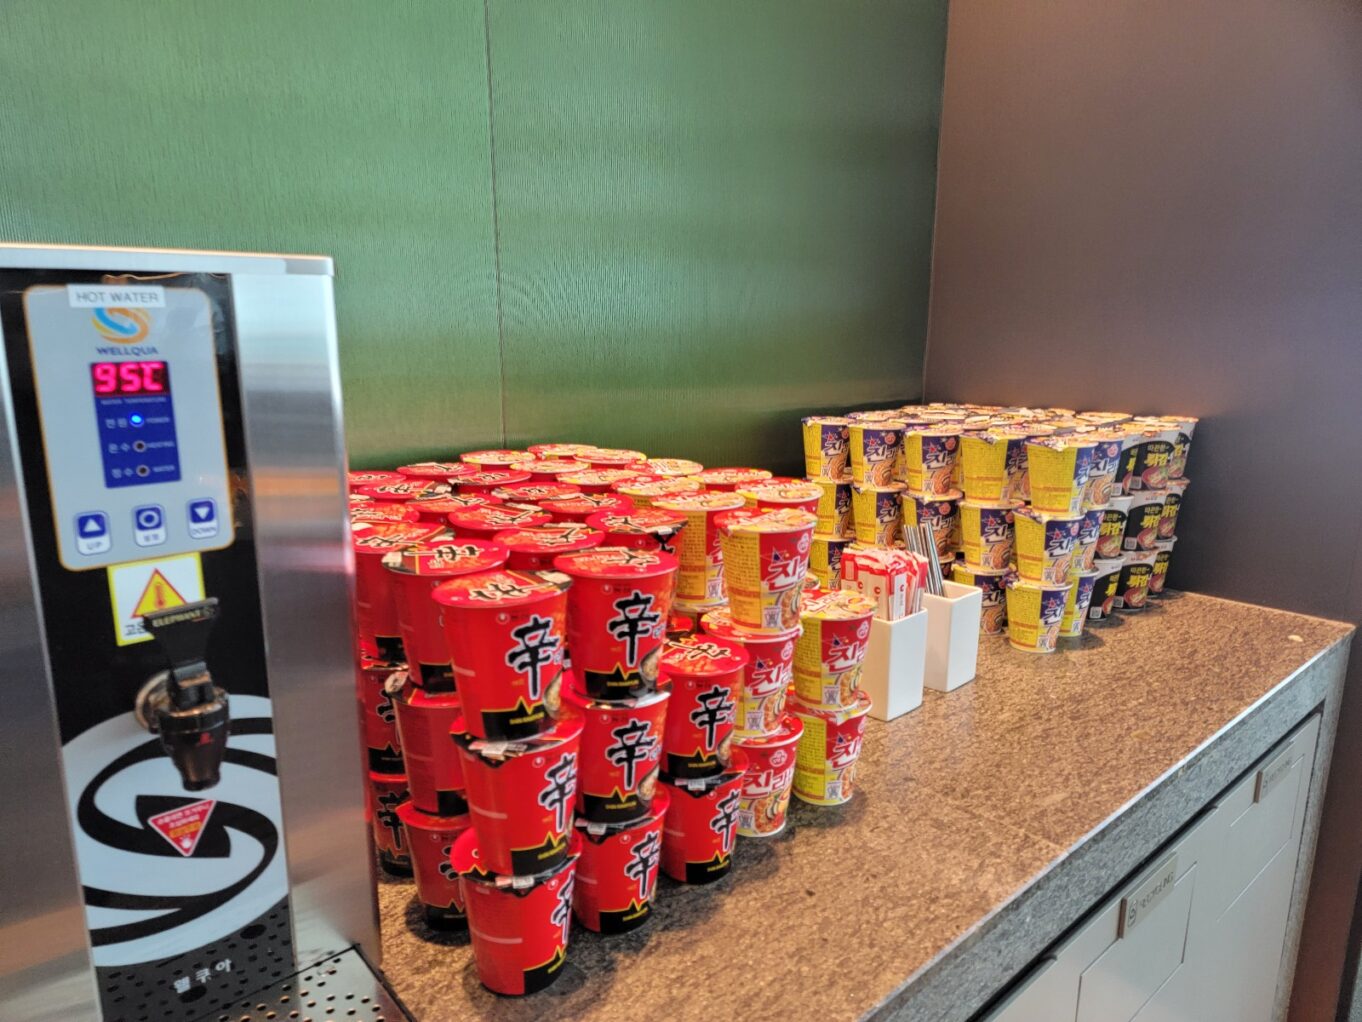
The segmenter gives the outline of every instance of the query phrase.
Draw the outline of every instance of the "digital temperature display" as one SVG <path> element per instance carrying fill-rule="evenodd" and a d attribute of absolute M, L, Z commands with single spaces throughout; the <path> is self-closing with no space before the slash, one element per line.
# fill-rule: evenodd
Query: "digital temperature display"
<path fill-rule="evenodd" d="M 90 368 L 94 394 L 101 397 L 110 396 L 163 395 L 170 393 L 168 366 L 165 361 L 125 361 L 92 363 Z"/>

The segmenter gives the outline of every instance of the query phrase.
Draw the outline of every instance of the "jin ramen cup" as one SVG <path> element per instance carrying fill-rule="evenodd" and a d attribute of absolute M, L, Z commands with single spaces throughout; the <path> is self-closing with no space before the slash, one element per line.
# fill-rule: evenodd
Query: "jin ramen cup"
<path fill-rule="evenodd" d="M 726 492 L 733 492 L 739 488 L 762 483 L 772 478 L 772 472 L 763 469 L 744 467 L 720 467 L 705 469 L 693 476 L 710 489 Z"/>
<path fill-rule="evenodd" d="M 1013 559 L 1015 542 L 1014 513 L 1020 502 L 987 503 L 966 499 L 959 502 L 959 519 L 961 535 L 961 547 L 966 562 L 993 570 L 1005 570 Z"/>
<path fill-rule="evenodd" d="M 1009 493 L 1008 480 L 1008 460 L 1009 438 L 999 433 L 986 431 L 982 433 L 969 433 L 961 435 L 958 458 L 963 494 L 968 500 L 995 504 L 1004 500 Z"/>
<path fill-rule="evenodd" d="M 603 470 L 635 467 L 647 460 L 646 454 L 637 450 L 623 449 L 589 448 L 579 453 L 577 457 L 587 462 L 591 468 Z"/>
<path fill-rule="evenodd" d="M 838 417 L 810 417 L 802 420 L 803 441 L 806 469 L 806 473 L 810 479 L 838 482 L 850 482 L 849 441 L 850 419 Z"/>
<path fill-rule="evenodd" d="M 528 446 L 528 452 L 535 460 L 566 459 L 577 459 L 580 454 L 594 449 L 592 445 L 566 442 L 550 442 Z"/>
<path fill-rule="evenodd" d="M 1026 652 L 1043 653 L 1054 653 L 1071 583 L 1055 584 L 1014 579 L 1008 582 L 1007 596 L 1008 640 L 1013 647 Z"/>
<path fill-rule="evenodd" d="M 944 425 L 909 428 L 903 436 L 903 478 L 909 490 L 930 494 L 945 494 L 954 490 L 957 461 L 962 438 L 959 426 Z"/>
<path fill-rule="evenodd" d="M 1086 510 L 1108 505 L 1115 491 L 1115 484 L 1121 461 L 1122 443 L 1121 436 L 1099 433 L 1088 437 L 1094 441 L 1094 453 L 1081 506 Z"/>
<path fill-rule="evenodd" d="M 818 579 L 820 586 L 827 589 L 839 589 L 841 584 L 841 562 L 844 551 L 853 541 L 849 539 L 837 539 L 825 537 L 815 533 L 812 544 L 809 569 L 811 574 Z"/>
<path fill-rule="evenodd" d="M 873 704 L 869 695 L 861 691 L 851 706 L 833 709 L 810 706 L 792 699 L 791 713 L 804 727 L 799 740 L 793 794 L 802 801 L 821 806 L 841 805 L 851 800 L 856 789 L 856 774 L 867 716 Z"/>
<path fill-rule="evenodd" d="M 1074 563 L 1078 570 L 1089 571 L 1093 568 L 1103 523 L 1105 519 L 1106 507 L 1096 507 L 1083 512 L 1075 544 Z"/>
<path fill-rule="evenodd" d="M 849 428 L 849 438 L 851 481 L 865 487 L 887 487 L 902 475 L 903 441 L 903 423 L 894 421 L 881 422 L 853 422 Z"/>
<path fill-rule="evenodd" d="M 944 560 L 951 558 L 960 544 L 961 532 L 959 513 L 960 491 L 953 491 L 943 494 L 923 494 L 909 491 L 902 494 L 903 516 L 904 524 L 910 526 L 926 525 L 930 526 L 939 557 Z"/>
<path fill-rule="evenodd" d="M 814 590 L 806 593 L 800 615 L 802 631 L 796 642 L 793 674 L 795 695 L 809 706 L 839 709 L 855 705 L 858 698 L 863 664 L 869 639 L 871 624 L 877 605 L 871 598 L 851 590 Z"/>
<path fill-rule="evenodd" d="M 853 528 L 856 541 L 868 545 L 890 546 L 900 541 L 903 518 L 904 483 L 894 483 L 884 486 L 863 486 L 853 482 L 852 487 Z"/>
<path fill-rule="evenodd" d="M 584 494 L 608 494 L 616 484 L 637 481 L 649 481 L 657 478 L 639 469 L 590 469 L 580 472 L 565 474 L 559 477 L 560 482 L 578 487 Z"/>
<path fill-rule="evenodd" d="M 1095 443 L 1076 436 L 1058 436 L 1043 440 L 1028 440 L 1026 445 L 1027 469 L 1033 510 L 1062 515 L 1076 515 L 1081 511 L 1096 447 Z"/>
<path fill-rule="evenodd" d="M 851 539 L 855 537 L 853 518 L 852 487 L 850 483 L 835 482 L 828 480 L 814 480 L 814 484 L 820 487 L 820 499 L 815 513 L 817 518 L 816 534 L 842 539 Z"/>
<path fill-rule="evenodd" d="M 1087 620 L 1095 585 L 1100 573 L 1094 569 L 1090 571 L 1077 571 L 1073 573 L 1059 632 L 1059 638 L 1076 638 L 1082 635 L 1084 625 Z"/>
<path fill-rule="evenodd" d="M 675 476 L 647 481 L 628 481 L 616 485 L 615 491 L 629 498 L 639 508 L 652 507 L 657 499 L 702 492 L 704 488 L 703 483 L 693 477 L 683 476 Z"/>
<path fill-rule="evenodd" d="M 629 932 L 643 925 L 651 915 L 660 864 L 664 820 L 671 796 L 665 787 L 659 787 L 656 797 L 648 811 L 636 822 L 612 825 L 591 824 L 579 818 L 575 824 L 581 841 L 581 852 L 573 894 L 573 913 L 581 924 L 594 932 L 609 934 Z"/>
<path fill-rule="evenodd" d="M 823 492 L 822 488 L 814 482 L 795 480 L 787 482 L 771 482 L 741 487 L 736 492 L 751 506 L 764 509 L 793 508 L 817 514 Z"/>
<path fill-rule="evenodd" d="M 687 477 L 695 475 L 703 471 L 705 466 L 692 460 L 671 458 L 653 458 L 644 463 L 644 469 L 651 474 L 665 478 Z"/>
<path fill-rule="evenodd" d="M 706 613 L 701 621 L 704 633 L 742 646 L 749 654 L 749 662 L 744 669 L 736 720 L 736 733 L 741 739 L 770 733 L 776 729 L 784 712 L 788 690 L 792 684 L 795 645 L 800 633 L 799 628 L 780 633 L 768 634 L 749 631 L 734 624 L 727 608 Z"/>
<path fill-rule="evenodd" d="M 741 509 L 744 505 L 743 498 L 736 493 L 704 492 L 657 498 L 655 507 L 685 516 L 687 524 L 680 534 L 677 554 L 679 563 L 675 596 L 677 602 L 691 608 L 718 607 L 724 602 L 724 565 L 718 517 L 726 512 Z"/>
<path fill-rule="evenodd" d="M 1016 562 L 1019 575 L 1025 580 L 1053 584 L 1067 583 L 1073 565 L 1078 534 L 1084 519 L 1083 515 L 1050 515 L 1023 508 L 1017 511 L 1015 519 L 1016 541 Z"/>
<path fill-rule="evenodd" d="M 978 587 L 982 593 L 982 602 L 980 622 L 980 633 L 984 635 L 1004 635 L 1006 624 L 1006 580 L 1010 569 L 986 569 L 963 562 L 955 562 L 951 569 L 952 580 L 960 584 Z"/>
<path fill-rule="evenodd" d="M 726 589 L 733 621 L 741 627 L 764 632 L 783 632 L 799 625 L 800 586 L 808 571 L 809 558 L 816 518 L 812 513 L 791 509 L 766 510 L 744 508 L 722 514 L 714 521 L 720 531 Z"/>
<path fill-rule="evenodd" d="M 787 820 L 787 811 L 795 775 L 798 745 L 803 732 L 803 724 L 799 717 L 786 713 L 771 732 L 738 740 L 737 745 L 747 757 L 748 768 L 743 777 L 740 792 L 738 834 L 749 837 L 773 837 L 784 830 Z"/>

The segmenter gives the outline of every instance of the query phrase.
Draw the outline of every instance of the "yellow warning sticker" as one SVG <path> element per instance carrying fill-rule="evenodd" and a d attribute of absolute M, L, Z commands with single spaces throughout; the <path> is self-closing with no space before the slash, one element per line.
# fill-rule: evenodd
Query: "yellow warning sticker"
<path fill-rule="evenodd" d="M 205 599 L 201 560 L 198 552 L 164 558 L 116 565 L 107 568 L 116 642 L 120 646 L 146 641 L 151 638 L 142 625 L 141 616 L 147 613 Z"/>

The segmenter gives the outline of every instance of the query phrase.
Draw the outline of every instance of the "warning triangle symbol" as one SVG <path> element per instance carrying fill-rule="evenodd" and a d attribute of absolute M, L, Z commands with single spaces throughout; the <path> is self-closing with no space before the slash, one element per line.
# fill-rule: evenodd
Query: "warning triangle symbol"
<path fill-rule="evenodd" d="M 150 817 L 146 822 L 183 856 L 187 857 L 193 854 L 215 804 L 215 800 L 203 800 Z"/>
<path fill-rule="evenodd" d="M 148 613 L 172 607 L 184 605 L 186 601 L 165 577 L 159 569 L 154 569 L 142 594 L 139 598 L 130 617 L 138 618 Z"/>

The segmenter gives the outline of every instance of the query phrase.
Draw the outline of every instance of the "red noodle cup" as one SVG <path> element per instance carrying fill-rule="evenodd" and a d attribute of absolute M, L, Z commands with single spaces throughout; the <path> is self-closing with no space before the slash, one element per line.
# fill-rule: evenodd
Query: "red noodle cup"
<path fill-rule="evenodd" d="M 478 739 L 464 729 L 462 722 L 456 720 L 450 733 L 462 761 L 470 810 L 478 833 L 482 864 L 491 872 L 516 877 L 534 876 L 557 867 L 568 858 L 577 785 L 583 721 L 576 717 L 559 720 L 551 730 L 510 742 Z"/>
<path fill-rule="evenodd" d="M 1123 550 L 1127 552 L 1134 551 L 1151 551 L 1155 549 L 1155 543 L 1160 537 L 1159 532 L 1165 508 L 1167 490 L 1140 490 L 1133 495 L 1127 517 L 1123 539 Z"/>
<path fill-rule="evenodd" d="M 734 623 L 742 627 L 765 632 L 784 632 L 799 624 L 799 604 L 801 583 L 808 573 L 809 556 L 816 519 L 813 514 L 792 509 L 766 510 L 744 508 L 719 515 L 715 522 L 720 532 L 723 553 L 725 586 Z"/>
<path fill-rule="evenodd" d="M 851 539 L 855 538 L 851 484 L 826 480 L 813 480 L 820 489 L 820 500 L 816 510 L 816 534 L 842 539 Z"/>
<path fill-rule="evenodd" d="M 403 764 L 400 739 L 396 727 L 395 697 L 406 679 L 405 665 L 377 659 L 362 653 L 357 664 L 357 689 L 361 714 L 362 736 L 366 752 L 367 766 L 370 771 L 381 773 L 403 773 Z"/>
<path fill-rule="evenodd" d="M 603 511 L 589 517 L 585 524 L 604 533 L 603 547 L 626 547 L 645 550 L 659 550 L 675 556 L 681 541 L 680 534 L 689 521 L 685 514 L 659 507 L 641 507 L 622 513 Z"/>
<path fill-rule="evenodd" d="M 1087 510 L 1107 505 L 1114 494 L 1116 477 L 1119 469 L 1123 444 L 1120 436 L 1102 433 L 1088 437 L 1094 441 L 1094 453 L 1082 502 L 1082 509 Z"/>
<path fill-rule="evenodd" d="M 695 634 L 698 630 L 698 615 L 704 611 L 686 607 L 674 601 L 673 610 L 669 617 L 666 634 L 667 639 L 681 638 L 687 635 Z"/>
<path fill-rule="evenodd" d="M 591 469 L 584 471 L 567 474 L 560 477 L 560 482 L 578 487 L 584 494 L 606 494 L 610 492 L 614 484 L 627 482 L 652 480 L 654 477 L 640 470 L 628 469 Z"/>
<path fill-rule="evenodd" d="M 1091 571 L 1093 568 L 1107 508 L 1103 506 L 1089 509 L 1083 513 L 1075 544 L 1074 564 L 1078 570 Z"/>
<path fill-rule="evenodd" d="M 633 699 L 609 702 L 593 700 L 576 689 L 570 680 L 564 691 L 565 702 L 584 723 L 576 804 L 579 820 L 602 824 L 620 824 L 638 820 L 649 813 L 656 791 L 663 745 L 664 722 L 672 692 L 665 689 Z"/>
<path fill-rule="evenodd" d="M 903 460 L 904 424 L 900 421 L 890 420 L 874 422 L 853 422 L 849 427 L 849 444 L 851 481 L 863 487 L 885 487 L 902 480 Z"/>
<path fill-rule="evenodd" d="M 582 523 L 565 522 L 508 530 L 495 534 L 495 541 L 509 550 L 508 567 L 514 570 L 533 571 L 552 569 L 552 559 L 561 554 L 599 547 L 605 534 Z"/>
<path fill-rule="evenodd" d="M 871 487 L 852 483 L 853 526 L 856 541 L 869 545 L 891 546 L 900 541 L 903 518 L 902 496 L 904 491 L 902 483 L 892 483 L 883 487 Z"/>
<path fill-rule="evenodd" d="M 1115 610 L 1136 611 L 1143 610 L 1148 602 L 1149 586 L 1157 556 L 1157 550 L 1128 552 L 1124 555 L 1117 589 L 1115 605 Z"/>
<path fill-rule="evenodd" d="M 575 836 L 565 862 L 553 870 L 530 877 L 504 877 L 489 871 L 482 861 L 483 843 L 478 830 L 469 828 L 455 843 L 450 864 L 462 880 L 474 960 L 481 983 L 495 993 L 512 996 L 531 994 L 547 988 L 561 973 L 565 963 L 572 915 L 576 868 L 581 852 L 581 839 Z"/>
<path fill-rule="evenodd" d="M 474 737 L 502 740 L 519 738 L 542 730 L 558 715 L 565 648 L 568 579 L 554 572 L 518 572 L 501 570 L 454 578 L 434 588 L 433 599 L 441 608 L 442 620 L 464 709 L 465 725 Z"/>
<path fill-rule="evenodd" d="M 961 534 L 961 547 L 966 561 L 991 570 L 1007 569 L 1013 559 L 1015 543 L 1014 512 L 1020 502 L 987 503 L 966 499 L 958 502 Z"/>
<path fill-rule="evenodd" d="M 398 661 L 405 659 L 391 577 L 382 564 L 383 557 L 389 553 L 438 534 L 442 531 L 438 526 L 414 523 L 359 523 L 352 526 L 352 544 L 355 561 L 355 586 L 356 626 L 361 646 L 375 652 L 383 659 Z"/>
<path fill-rule="evenodd" d="M 579 459 L 579 455 L 593 449 L 593 445 L 572 443 L 551 442 L 547 443 L 532 445 L 528 448 L 528 452 L 537 460 L 570 459 Z"/>
<path fill-rule="evenodd" d="M 704 466 L 700 463 L 686 459 L 664 458 L 660 459 L 649 459 L 644 465 L 644 469 L 651 474 L 661 477 L 686 477 L 696 475 L 704 470 Z"/>
<path fill-rule="evenodd" d="M 490 493 L 498 488 L 531 482 L 530 472 L 515 470 L 508 468 L 502 469 L 484 469 L 457 477 L 453 481 L 459 494 L 477 494 Z"/>
<path fill-rule="evenodd" d="M 741 487 L 736 492 L 743 497 L 747 505 L 765 509 L 791 507 L 817 514 L 823 491 L 817 484 L 808 481 L 795 480 L 784 482 L 770 482 Z"/>
<path fill-rule="evenodd" d="M 831 708 L 851 707 L 857 705 L 863 663 L 869 639 L 871 623 L 877 604 L 873 599 L 852 590 L 815 590 L 805 594 L 801 614 L 802 632 L 796 643 L 793 672 L 794 694 L 806 704 Z"/>
<path fill-rule="evenodd" d="M 410 500 L 452 492 L 452 486 L 447 482 L 424 479 L 408 479 L 400 476 L 399 481 L 362 486 L 356 490 L 357 494 L 370 497 L 375 500 L 396 503 L 404 503 Z"/>
<path fill-rule="evenodd" d="M 480 470 L 497 469 L 532 459 L 531 453 L 523 450 L 495 449 L 469 452 L 460 455 L 460 461 L 475 466 Z"/>
<path fill-rule="evenodd" d="M 553 481 L 543 482 L 529 482 L 500 487 L 492 491 L 492 495 L 506 502 L 516 503 L 537 504 L 543 500 L 575 495 L 581 490 L 567 484 Z"/>
<path fill-rule="evenodd" d="M 873 704 L 869 695 L 861 691 L 852 705 L 831 710 L 806 704 L 796 698 L 791 701 L 791 712 L 804 727 L 799 742 L 793 788 L 793 794 L 802 801 L 816 805 L 830 806 L 844 804 L 853 797 L 856 786 L 857 763 L 861 749 L 867 716 Z"/>
<path fill-rule="evenodd" d="M 366 785 L 367 813 L 379 859 L 385 871 L 398 876 L 411 876 L 412 867 L 406 835 L 396 808 L 408 800 L 407 779 L 405 775 L 380 773 L 370 771 Z"/>
<path fill-rule="evenodd" d="M 744 673 L 751 660 L 742 645 L 705 634 L 666 641 L 663 649 L 661 671 L 670 684 L 672 696 L 665 723 L 663 747 L 663 771 L 672 779 L 704 777 L 720 773 L 729 762 L 738 701 Z"/>
<path fill-rule="evenodd" d="M 736 744 L 748 760 L 748 769 L 743 775 L 740 791 L 738 834 L 751 837 L 772 837 L 784 830 L 795 773 L 798 745 L 803 732 L 803 724 L 798 717 L 787 713 L 779 720 L 771 733 L 740 739 Z"/>
<path fill-rule="evenodd" d="M 590 824 L 578 818 L 576 825 L 582 843 L 573 898 L 574 915 L 587 929 L 604 934 L 618 934 L 636 929 L 649 919 L 656 890 L 661 857 L 663 825 L 671 796 L 665 786 L 659 789 L 651 807 L 641 820 L 623 825 Z"/>
<path fill-rule="evenodd" d="M 427 461 L 399 467 L 396 471 L 403 477 L 409 479 L 425 479 L 449 482 L 453 477 L 465 475 L 474 471 L 474 467 L 462 462 L 449 462 Z"/>
<path fill-rule="evenodd" d="M 651 507 L 657 499 L 702 492 L 705 484 L 692 477 L 682 476 L 675 476 L 645 481 L 630 480 L 615 485 L 615 491 L 629 498 L 639 508 Z"/>
<path fill-rule="evenodd" d="M 740 488 L 768 481 L 773 477 L 769 470 L 746 467 L 721 467 L 719 468 L 708 468 L 695 475 L 707 488 L 724 492 L 733 492 Z"/>
<path fill-rule="evenodd" d="M 812 542 L 809 571 L 818 581 L 821 587 L 827 589 L 839 589 L 841 585 L 841 562 L 844 551 L 853 541 L 849 539 L 835 539 L 821 536 L 815 533 Z"/>
<path fill-rule="evenodd" d="M 430 539 L 387 554 L 383 559 L 384 566 L 390 573 L 389 584 L 393 589 L 402 641 L 413 683 L 433 692 L 453 692 L 456 687 L 448 643 L 442 625 L 440 607 L 432 597 L 434 589 L 449 578 L 492 570 L 506 564 L 509 550 L 497 543 L 470 539 Z"/>
<path fill-rule="evenodd" d="M 724 600 L 723 556 L 717 519 L 720 514 L 743 507 L 743 499 L 735 493 L 707 492 L 658 498 L 655 506 L 660 509 L 684 515 L 688 523 L 679 538 L 678 555 L 679 564 L 675 596 L 678 603 L 696 609 L 720 606 Z"/>
<path fill-rule="evenodd" d="M 1088 613 L 1099 573 L 1096 569 L 1088 571 L 1077 571 L 1073 573 L 1059 632 L 1059 638 L 1076 638 L 1082 635 L 1084 624 L 1088 618 Z"/>
<path fill-rule="evenodd" d="M 394 483 L 402 481 L 403 477 L 397 472 L 369 470 L 359 470 L 347 472 L 347 485 L 350 492 L 355 493 L 366 487 L 388 483 Z"/>
<path fill-rule="evenodd" d="M 1065 436 L 1039 440 L 1028 440 L 1026 446 L 1027 469 L 1032 507 L 1037 511 L 1053 514 L 1074 515 L 1081 511 L 1096 448 L 1095 442 L 1072 436 Z"/>
<path fill-rule="evenodd" d="M 908 491 L 902 494 L 903 521 L 907 526 L 929 525 L 940 558 L 946 560 L 952 558 L 960 542 L 959 500 L 961 495 L 959 490 L 943 494 L 925 494 Z M 858 520 L 858 541 L 860 533 Z"/>
<path fill-rule="evenodd" d="M 1076 558 L 1075 550 L 1080 529 L 1084 521 L 1084 515 L 1055 515 L 1038 512 L 1028 508 L 1020 508 L 1014 513 L 1016 563 L 1019 574 L 1023 580 L 1052 584 L 1067 583 Z"/>
<path fill-rule="evenodd" d="M 1054 652 L 1071 582 L 1055 583 L 1029 581 L 1017 578 L 1008 578 L 1007 593 L 1008 641 L 1013 647 L 1027 652 L 1046 653 Z"/>
<path fill-rule="evenodd" d="M 1165 499 L 1164 508 L 1158 527 L 1158 540 L 1165 540 L 1174 538 L 1176 534 L 1176 526 L 1178 515 L 1185 491 L 1190 480 L 1184 478 L 1170 479 L 1168 488 L 1165 492 Z"/>
<path fill-rule="evenodd" d="M 1002 635 L 1006 630 L 1006 579 L 1009 573 L 1007 569 L 986 569 L 963 562 L 956 562 L 950 568 L 952 580 L 960 584 L 974 586 L 981 590 L 982 598 L 980 633 L 986 635 Z"/>
<path fill-rule="evenodd" d="M 351 492 L 347 494 L 347 502 L 350 508 L 352 509 L 358 506 L 374 504 L 374 500 L 372 497 L 357 493 Z"/>
<path fill-rule="evenodd" d="M 417 809 L 434 815 L 455 816 L 468 812 L 462 764 L 449 739 L 450 726 L 463 715 L 459 698 L 456 694 L 433 694 L 408 685 L 399 695 L 396 702 L 397 727 L 401 736 L 410 796 Z"/>
<path fill-rule="evenodd" d="M 541 501 L 540 507 L 551 515 L 554 522 L 585 522 L 591 515 L 604 511 L 623 513 L 634 508 L 633 502 L 627 498 L 617 494 L 602 492 Z"/>
<path fill-rule="evenodd" d="M 1132 495 L 1114 494 L 1103 512 L 1103 517 L 1095 550 L 1095 560 L 1120 560 L 1124 547 L 1124 538 L 1129 511 L 1133 500 Z"/>
<path fill-rule="evenodd" d="M 549 524 L 552 520 L 551 514 L 541 511 L 520 510 L 502 505 L 471 508 L 446 516 L 456 536 L 462 538 L 491 540 L 497 533 L 508 530 Z"/>
<path fill-rule="evenodd" d="M 403 506 L 415 513 L 420 521 L 448 526 L 448 515 L 482 507 L 502 504 L 502 500 L 489 494 L 442 494 L 413 500 Z"/>
<path fill-rule="evenodd" d="M 1173 548 L 1176 539 L 1172 538 L 1165 540 L 1161 540 L 1156 543 L 1156 554 L 1153 569 L 1149 578 L 1148 589 L 1149 598 L 1154 599 L 1161 598 L 1165 590 L 1166 578 Z"/>
<path fill-rule="evenodd" d="M 842 417 L 807 417 L 802 420 L 803 446 L 807 476 L 812 480 L 824 480 L 832 482 L 847 483 L 851 481 L 850 467 L 849 432 L 852 420 Z"/>
<path fill-rule="evenodd" d="M 562 475 L 589 470 L 589 466 L 583 461 L 568 459 L 556 458 L 518 462 L 509 467 L 514 471 L 529 472 L 532 483 L 558 482 Z"/>
<path fill-rule="evenodd" d="M 1088 610 L 1088 620 L 1093 623 L 1108 619 L 1114 612 L 1122 564 L 1119 558 L 1115 560 L 1095 560 L 1094 570 L 1097 575 Z"/>
<path fill-rule="evenodd" d="M 678 563 L 671 554 L 623 547 L 603 547 L 555 558 L 555 568 L 571 577 L 574 583 L 569 593 L 568 636 L 574 670 L 584 692 L 595 699 L 631 699 L 655 691 Z"/>
<path fill-rule="evenodd" d="M 665 818 L 662 854 L 662 871 L 677 881 L 690 884 L 708 884 L 720 879 L 731 870 L 741 795 L 740 786 L 748 764 L 744 752 L 735 749 L 730 765 L 720 774 L 705 778 L 664 783 L 671 801 Z"/>
<path fill-rule="evenodd" d="M 392 522 L 417 522 L 421 517 L 413 508 L 411 504 L 401 504 L 377 501 L 367 498 L 368 503 L 350 506 L 348 513 L 351 524 L 359 523 Z"/>
<path fill-rule="evenodd" d="M 399 804 L 395 810 L 403 825 L 410 852 L 418 897 L 422 901 L 426 923 L 435 929 L 463 929 L 467 924 L 462 886 L 450 860 L 454 843 L 471 824 L 470 815 L 442 816 L 423 813 L 409 800 Z"/>
<path fill-rule="evenodd" d="M 613 469 L 634 467 L 647 460 L 647 455 L 640 451 L 625 449 L 613 449 L 592 447 L 580 453 L 577 458 L 586 462 L 592 469 Z"/>
<path fill-rule="evenodd" d="M 959 426 L 943 425 L 912 428 L 903 435 L 903 477 L 910 490 L 931 494 L 946 494 L 954 491 L 956 466 L 962 438 Z"/>
<path fill-rule="evenodd" d="M 793 681 L 795 644 L 801 632 L 798 627 L 782 633 L 769 634 L 749 631 L 734 624 L 727 608 L 707 613 L 701 620 L 706 634 L 742 646 L 748 653 L 750 663 L 744 668 L 735 724 L 735 732 L 740 739 L 771 733 L 778 729 L 786 704 L 787 692 Z"/>

